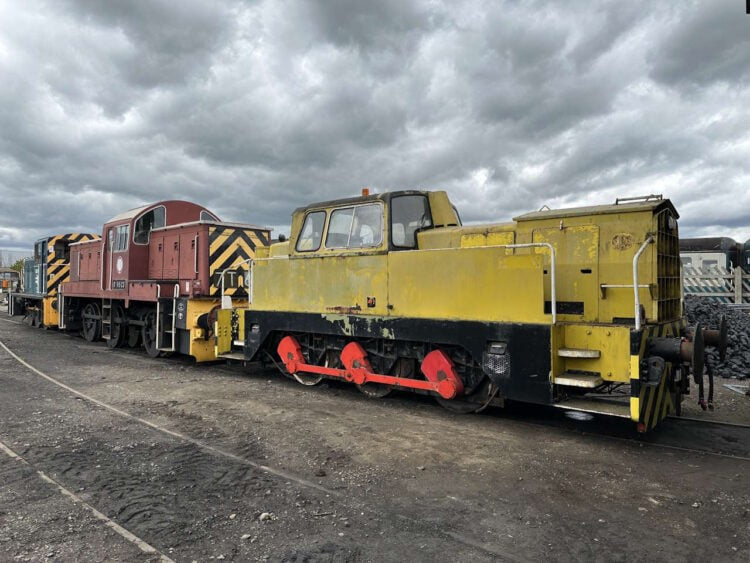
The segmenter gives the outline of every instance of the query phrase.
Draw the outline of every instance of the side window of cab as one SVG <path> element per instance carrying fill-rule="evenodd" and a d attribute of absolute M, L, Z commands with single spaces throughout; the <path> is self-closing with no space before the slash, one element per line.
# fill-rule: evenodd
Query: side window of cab
<path fill-rule="evenodd" d="M 428 198 L 423 195 L 405 195 L 391 198 L 391 241 L 394 248 L 399 249 L 417 249 L 416 233 L 432 226 L 432 218 Z"/>
<path fill-rule="evenodd" d="M 150 239 L 150 234 L 151 230 L 164 227 L 166 223 L 166 211 L 164 206 L 159 206 L 149 211 L 142 215 L 136 220 L 134 229 L 133 242 L 136 244 L 148 244 Z"/>
<path fill-rule="evenodd" d="M 295 247 L 298 252 L 309 252 L 318 250 L 321 244 L 326 215 L 325 211 L 316 211 L 310 213 L 306 216 Z"/>
<path fill-rule="evenodd" d="M 379 203 L 369 203 L 356 206 L 336 209 L 331 214 L 326 240 L 326 248 L 335 249 L 376 247 L 381 245 L 383 238 L 383 206 Z"/>

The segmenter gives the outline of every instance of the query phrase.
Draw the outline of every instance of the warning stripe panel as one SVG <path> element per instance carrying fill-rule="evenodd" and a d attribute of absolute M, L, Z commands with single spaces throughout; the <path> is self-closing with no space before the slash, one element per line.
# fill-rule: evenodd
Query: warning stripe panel
<path fill-rule="evenodd" d="M 639 422 L 643 423 L 647 430 L 655 428 L 661 420 L 675 411 L 674 401 L 669 383 L 672 379 L 672 366 L 668 364 L 665 372 L 658 386 L 649 386 L 641 383 L 640 389 L 635 391 L 635 395 L 631 395 L 631 403 L 638 405 L 632 415 L 638 414 Z M 657 325 L 648 325 L 643 329 L 639 350 L 639 356 L 631 356 L 634 366 L 630 377 L 638 379 L 639 371 L 637 367 L 641 358 L 645 355 L 649 338 L 656 337 L 679 337 L 685 326 L 685 320 L 681 320 L 669 322 Z"/>
<path fill-rule="evenodd" d="M 225 294 L 235 297 L 247 297 L 244 280 L 245 274 L 248 270 L 247 260 L 255 257 L 255 249 L 259 246 L 267 246 L 269 242 L 269 231 L 257 229 L 246 229 L 229 226 L 216 225 L 209 228 L 209 259 L 210 295 L 216 296 L 221 294 L 221 282 L 223 273 L 225 288 Z"/>
<path fill-rule="evenodd" d="M 640 399 L 640 422 L 642 422 L 647 430 L 655 428 L 658 423 L 674 411 L 674 404 L 667 383 L 670 377 L 670 370 L 668 369 L 658 385 L 654 386 L 643 385 L 641 388 Z"/>
<path fill-rule="evenodd" d="M 52 296 L 56 295 L 60 284 L 69 278 L 70 270 L 70 265 L 65 256 L 57 256 L 55 249 L 56 242 L 64 241 L 69 245 L 78 242 L 100 239 L 99 235 L 87 233 L 68 233 L 50 237 L 47 242 L 47 281 L 46 294 Z"/>

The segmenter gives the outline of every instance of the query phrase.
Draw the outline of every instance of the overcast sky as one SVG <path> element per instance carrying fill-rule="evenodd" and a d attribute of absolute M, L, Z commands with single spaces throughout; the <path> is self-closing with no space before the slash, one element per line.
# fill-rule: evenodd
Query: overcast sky
<path fill-rule="evenodd" d="M 541 207 L 613 202 L 616 197 L 661 193 L 673 199 L 682 217 L 681 235 L 728 235 L 742 241 L 750 237 L 750 25 L 743 0 L 514 1 L 302 0 L 235 1 L 227 0 L 0 0 L 0 248 L 29 248 L 34 239 L 49 233 L 78 230 L 100 232 L 102 222 L 123 210 L 160 199 L 187 199 L 206 205 L 224 219 L 287 228 L 291 209 L 309 202 L 358 194 L 364 185 L 379 191 L 416 188 L 447 189 L 466 221 L 499 221 Z"/>

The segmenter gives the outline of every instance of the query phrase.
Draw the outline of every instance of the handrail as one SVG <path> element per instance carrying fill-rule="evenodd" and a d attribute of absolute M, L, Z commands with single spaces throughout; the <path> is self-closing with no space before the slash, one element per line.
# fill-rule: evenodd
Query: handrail
<path fill-rule="evenodd" d="M 199 238 L 199 234 L 196 234 L 194 241 L 194 273 L 198 274 L 199 273 L 198 268 L 198 254 Z"/>
<path fill-rule="evenodd" d="M 252 265 L 254 261 L 254 258 L 249 258 L 222 270 L 217 272 L 221 277 L 221 299 L 223 305 L 225 294 L 225 272 L 232 270 L 236 270 L 240 266 L 247 263 L 248 265 L 248 302 L 252 304 L 253 275 L 253 270 Z"/>
<path fill-rule="evenodd" d="M 551 306 L 552 324 L 556 325 L 556 317 L 557 313 L 556 308 L 556 259 L 554 246 L 550 243 L 539 242 L 535 243 L 527 243 L 515 244 L 497 245 L 498 247 L 511 248 L 545 247 L 550 250 L 551 260 Z"/>
<path fill-rule="evenodd" d="M 65 322 L 64 299 L 63 292 L 64 288 L 64 284 L 61 283 L 58 287 L 58 315 L 59 317 L 58 322 L 58 326 L 61 330 L 66 328 Z"/>
<path fill-rule="evenodd" d="M 654 242 L 653 236 L 649 235 L 640 247 L 634 256 L 633 261 L 633 278 L 634 300 L 635 324 L 635 330 L 637 331 L 641 329 L 640 303 L 638 276 L 638 262 L 641 256 L 649 244 Z"/>
<path fill-rule="evenodd" d="M 177 337 L 176 332 L 176 322 L 177 314 L 176 316 L 177 300 L 180 294 L 180 288 L 179 284 L 175 284 L 173 293 L 172 314 L 172 323 L 171 346 L 171 351 L 176 351 L 176 341 Z"/>
<path fill-rule="evenodd" d="M 157 283 L 157 296 L 156 307 L 155 330 L 155 344 L 157 348 L 160 348 L 160 295 L 161 285 Z M 145 342 L 145 336 L 144 339 Z"/>

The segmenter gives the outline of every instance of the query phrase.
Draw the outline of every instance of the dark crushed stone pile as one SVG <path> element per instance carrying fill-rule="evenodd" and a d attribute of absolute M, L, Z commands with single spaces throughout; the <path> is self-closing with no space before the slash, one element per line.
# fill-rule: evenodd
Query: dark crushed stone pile
<path fill-rule="evenodd" d="M 713 348 L 707 348 L 707 363 L 713 367 L 715 375 L 725 378 L 734 377 L 738 379 L 744 379 L 750 377 L 750 314 L 730 308 L 724 304 L 713 300 L 692 296 L 686 296 L 684 301 L 685 313 L 689 326 L 694 326 L 699 322 L 703 328 L 718 328 L 722 314 L 726 317 L 728 328 L 728 345 L 725 363 L 720 362 L 718 351 Z"/>

